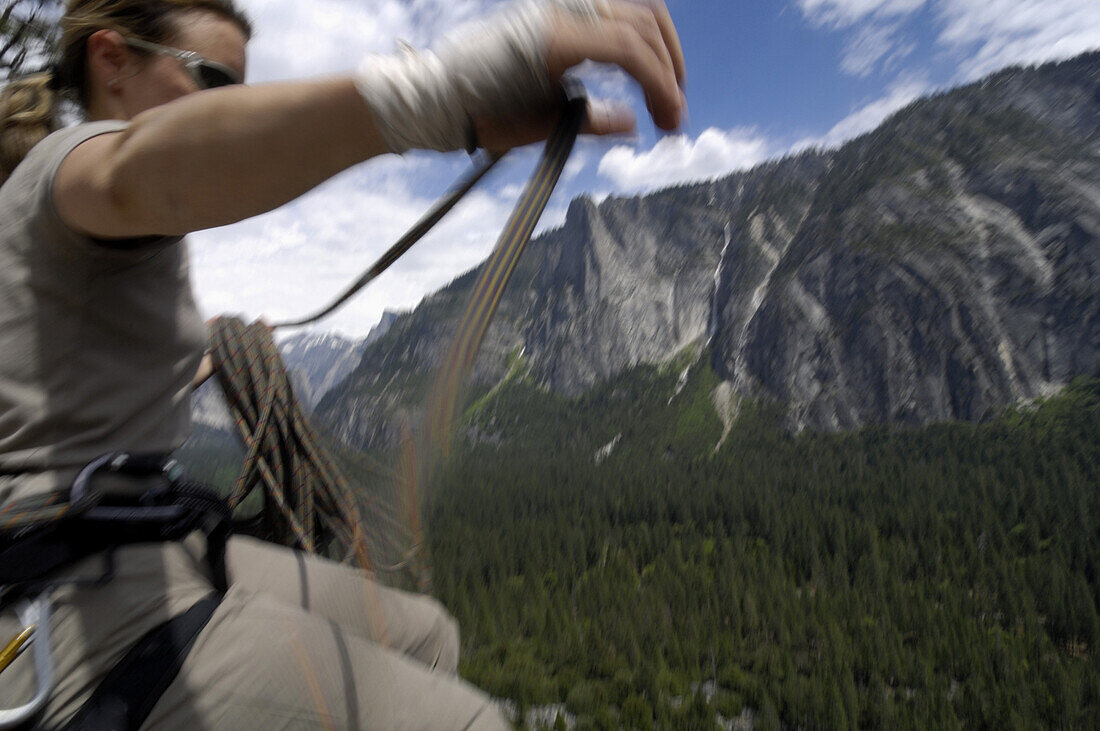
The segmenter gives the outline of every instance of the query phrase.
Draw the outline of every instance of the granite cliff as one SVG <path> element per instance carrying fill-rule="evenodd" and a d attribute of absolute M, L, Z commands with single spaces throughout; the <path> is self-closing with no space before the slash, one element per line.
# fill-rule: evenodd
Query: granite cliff
<path fill-rule="evenodd" d="M 918 424 L 947 419 L 982 420 L 1009 404 L 1053 393 L 1073 377 L 1100 370 L 1100 51 L 1061 63 L 1000 72 L 982 81 L 914 102 L 873 131 L 832 150 L 808 150 L 725 178 L 672 188 L 640 197 L 573 200 L 564 225 L 533 241 L 518 268 L 478 359 L 473 388 L 486 391 L 521 363 L 530 379 L 568 398 L 635 364 L 665 362 L 691 345 L 724 380 L 720 389 L 733 410 L 742 397 L 784 403 L 790 428 L 843 429 L 870 423 Z M 462 276 L 395 321 L 387 333 L 366 348 L 358 365 L 318 406 L 318 416 L 350 442 L 367 448 L 391 444 L 402 419 L 416 419 L 432 370 L 447 346 L 477 271 Z"/>

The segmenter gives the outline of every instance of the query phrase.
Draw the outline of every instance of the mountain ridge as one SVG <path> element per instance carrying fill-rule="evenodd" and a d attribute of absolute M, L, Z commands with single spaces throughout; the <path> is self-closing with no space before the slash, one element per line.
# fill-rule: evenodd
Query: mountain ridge
<path fill-rule="evenodd" d="M 502 301 L 472 376 L 473 389 L 488 390 L 508 372 L 509 354 L 522 349 L 536 383 L 571 398 L 629 366 L 664 361 L 695 344 L 736 397 L 783 402 L 789 428 L 844 429 L 871 423 L 919 424 L 948 419 L 981 420 L 1013 402 L 1049 394 L 1071 378 L 1100 369 L 1100 93 L 1100 51 L 1059 63 L 1001 71 L 983 80 L 913 102 L 872 131 L 831 150 L 807 150 L 711 181 L 679 185 L 641 196 L 573 200 L 564 224 L 531 242 Z M 476 273 L 474 269 L 431 296 L 365 351 L 359 365 L 318 406 L 320 417 L 352 444 L 369 448 L 393 444 L 399 422 L 418 420 L 426 385 L 448 342 Z"/>

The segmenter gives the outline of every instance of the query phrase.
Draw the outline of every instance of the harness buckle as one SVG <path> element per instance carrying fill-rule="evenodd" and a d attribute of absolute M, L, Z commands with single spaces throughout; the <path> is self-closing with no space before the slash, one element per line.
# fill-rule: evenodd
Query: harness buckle
<path fill-rule="evenodd" d="M 54 668 L 51 653 L 50 630 L 50 612 L 52 603 L 48 592 L 43 592 L 33 599 L 23 600 L 16 607 L 16 613 L 24 629 L 0 652 L 0 673 L 5 669 L 30 645 L 33 654 L 37 688 L 34 697 L 26 704 L 10 709 L 0 709 L 0 729 L 14 729 L 34 718 L 44 707 L 55 686 Z"/>

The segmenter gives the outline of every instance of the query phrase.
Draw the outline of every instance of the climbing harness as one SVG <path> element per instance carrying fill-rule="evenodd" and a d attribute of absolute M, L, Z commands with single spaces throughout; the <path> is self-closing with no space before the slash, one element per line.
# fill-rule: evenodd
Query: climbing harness
<path fill-rule="evenodd" d="M 52 589 L 65 585 L 102 586 L 114 577 L 114 550 L 128 544 L 181 540 L 197 530 L 207 537 L 207 558 L 215 588 L 222 593 L 226 588 L 224 554 L 232 516 L 224 501 L 199 486 L 181 479 L 175 462 L 163 456 L 110 453 L 93 460 L 79 472 L 67 496 L 56 495 L 22 506 L 18 503 L 6 506 L 0 519 L 7 518 L 0 533 L 0 612 L 14 608 L 23 630 L 6 646 L 0 664 L 2 674 L 29 643 L 34 659 L 36 693 L 32 699 L 18 708 L 0 710 L 0 729 L 19 728 L 31 723 L 44 707 L 54 687 L 50 622 Z M 74 578 L 58 575 L 61 570 L 95 554 L 103 557 L 102 572 L 89 578 Z M 65 729 L 120 728 L 124 726 L 75 721 Z M 146 668 L 141 673 L 150 677 L 163 673 Z M 148 701 L 144 695 L 134 706 L 141 707 Z M 117 709 L 117 701 L 105 705 Z"/>
<path fill-rule="evenodd" d="M 12 503 L 0 510 L 0 611 L 16 610 L 21 630 L 0 649 L 0 674 L 27 650 L 34 655 L 36 694 L 23 706 L 0 710 L 0 731 L 29 727 L 41 713 L 55 685 L 50 636 L 51 590 L 65 584 L 105 585 L 114 575 L 114 550 L 126 544 L 181 540 L 196 530 L 206 533 L 210 566 L 216 593 L 146 634 L 105 677 L 89 699 L 62 731 L 139 727 L 175 676 L 195 639 L 210 618 L 226 588 L 224 551 L 233 523 L 232 510 L 262 481 L 266 504 L 276 507 L 262 514 L 260 532 L 287 545 L 370 564 L 359 504 L 335 463 L 299 411 L 267 326 L 220 318 L 214 330 L 212 355 L 230 407 L 248 450 L 245 468 L 228 502 L 180 478 L 175 462 L 160 455 L 106 454 L 83 467 L 69 491 Z M 432 386 L 423 459 L 403 460 L 411 486 L 428 479 L 431 466 L 447 453 L 456 404 L 503 291 L 563 169 L 584 116 L 585 102 L 581 87 L 570 85 L 566 110 L 478 280 L 456 336 Z M 489 155 L 335 301 L 307 318 L 275 325 L 285 327 L 310 324 L 332 312 L 388 267 L 426 233 L 500 158 Z M 407 522 L 391 511 L 371 513 L 371 518 L 385 517 L 389 530 L 410 525 L 407 547 L 390 569 L 423 566 L 415 497 L 401 508 Z M 94 554 L 103 556 L 103 573 L 93 578 L 57 578 L 60 570 Z"/>
<path fill-rule="evenodd" d="M 129 454 L 117 452 L 101 456 L 84 467 L 76 477 L 67 496 L 52 496 L 79 508 L 55 512 L 48 520 L 31 524 L 11 519 L 18 527 L 0 532 L 0 609 L 17 599 L 50 589 L 57 583 L 73 583 L 67 580 L 56 581 L 45 577 L 89 555 L 106 552 L 103 575 L 90 583 L 105 584 L 113 575 L 112 548 L 135 543 L 178 540 L 199 529 L 207 535 L 210 561 L 215 583 L 224 586 L 223 546 L 229 531 L 230 512 L 222 500 L 198 485 L 181 480 L 175 461 L 162 456 Z M 19 502 L 4 509 L 18 511 Z M 110 489 L 101 486 L 106 481 Z"/>
<path fill-rule="evenodd" d="M 187 610 L 147 632 L 107 674 L 73 718 L 57 731 L 100 731 L 104 729 L 131 729 L 135 731 L 141 726 L 179 671 L 190 649 L 220 603 L 222 594 L 214 593 L 198 601 Z"/>

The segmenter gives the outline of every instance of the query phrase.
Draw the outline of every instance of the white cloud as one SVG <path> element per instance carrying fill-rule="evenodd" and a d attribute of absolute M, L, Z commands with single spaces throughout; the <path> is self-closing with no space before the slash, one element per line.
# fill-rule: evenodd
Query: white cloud
<path fill-rule="evenodd" d="M 263 315 L 270 321 L 296 318 L 314 312 L 334 297 L 372 263 L 432 204 L 432 200 L 410 194 L 399 160 L 353 169 L 287 206 L 235 225 L 192 235 L 193 274 L 201 310 L 208 316 L 221 312 L 239 312 L 251 319 Z M 358 336 L 364 335 L 386 309 L 411 309 L 427 293 L 435 290 L 487 257 L 514 201 L 503 201 L 485 190 L 475 189 L 426 237 L 389 270 L 319 326 Z"/>
<path fill-rule="evenodd" d="M 902 22 L 926 4 L 926 0 L 799 0 L 799 5 L 805 18 L 815 26 L 825 26 L 835 29 L 851 29 L 845 43 L 840 68 L 846 73 L 862 77 L 869 76 L 880 63 L 886 67 L 909 55 L 916 47 L 914 43 L 900 41 L 898 34 Z"/>
<path fill-rule="evenodd" d="M 672 135 L 661 138 L 651 149 L 640 152 L 628 146 L 618 145 L 605 153 L 598 166 L 598 172 L 610 180 L 621 190 L 649 190 L 680 182 L 714 177 L 753 165 L 766 159 L 769 149 L 766 139 L 750 129 L 721 130 L 709 127 L 694 140 L 684 135 Z"/>
<path fill-rule="evenodd" d="M 349 0 L 242 0 L 242 5 L 253 21 L 255 35 L 249 46 L 250 67 L 249 79 L 253 82 L 309 77 L 352 69 L 363 55 L 370 52 L 388 52 L 393 50 L 396 39 L 401 38 L 417 45 L 425 45 L 462 22 L 485 12 L 497 0 Z"/>
<path fill-rule="evenodd" d="M 833 147 L 843 142 L 875 128 L 892 113 L 904 107 L 914 100 L 930 91 L 930 86 L 927 81 L 920 79 L 910 79 L 893 85 L 884 96 L 861 106 L 837 123 L 824 135 L 820 137 L 804 139 L 792 146 L 792 151 L 797 151 L 816 146 L 821 147 Z"/>
<path fill-rule="evenodd" d="M 954 81 L 970 81 L 1009 65 L 1035 63 L 1066 58 L 1100 47 L 1100 3 L 1095 0 L 915 0 L 799 0 L 798 4 L 805 19 L 814 26 L 844 30 L 848 33 L 841 59 L 841 69 L 850 75 L 867 76 L 880 66 L 887 67 L 915 51 L 918 32 L 911 22 L 916 11 L 928 5 L 934 9 L 934 21 L 939 34 L 934 43 L 950 52 L 959 68 Z"/>
<path fill-rule="evenodd" d="M 1091 49 L 1100 48 L 1100 3 L 1095 0 L 943 0 L 936 15 L 943 26 L 937 42 L 969 56 L 959 66 L 959 80 L 972 80 L 1008 65 L 1042 62 L 1070 57 Z"/>
<path fill-rule="evenodd" d="M 562 183 L 568 183 L 577 177 L 587 165 L 588 161 L 588 157 L 586 153 L 578 149 L 574 149 L 562 172 L 561 179 Z"/>
<path fill-rule="evenodd" d="M 376 159 L 348 171 L 281 209 L 234 225 L 192 235 L 192 268 L 198 302 L 204 313 L 238 312 L 252 319 L 261 315 L 272 321 L 303 316 L 323 306 L 372 263 L 434 202 L 434 193 L 423 193 L 424 187 L 444 187 L 466 163 L 453 156 L 418 154 Z M 259 0 L 241 0 L 257 31 L 249 46 L 250 82 L 306 77 L 352 69 L 364 53 L 390 51 L 399 37 L 423 46 L 467 19 L 484 13 L 496 0 Z M 387 309 L 406 309 L 487 257 L 516 198 L 492 194 L 485 182 L 468 195 L 437 227 L 394 266 L 319 326 L 362 337 Z M 508 157 L 491 176 L 505 185 L 527 176 L 535 154 L 525 152 Z M 567 174 L 577 175 L 585 162 L 571 161 Z"/>
<path fill-rule="evenodd" d="M 926 0 L 799 0 L 798 4 L 804 16 L 811 22 L 817 25 L 830 25 L 836 27 L 845 27 L 870 18 L 885 18 L 906 15 L 918 9 L 925 4 Z"/>
<path fill-rule="evenodd" d="M 861 28 L 846 42 L 840 68 L 847 73 L 862 77 L 869 76 L 881 60 L 883 66 L 889 66 L 912 53 L 916 46 L 912 43 L 899 43 L 897 25 L 883 25 L 871 24 Z"/>

